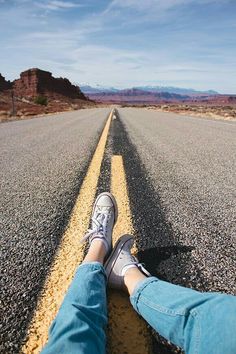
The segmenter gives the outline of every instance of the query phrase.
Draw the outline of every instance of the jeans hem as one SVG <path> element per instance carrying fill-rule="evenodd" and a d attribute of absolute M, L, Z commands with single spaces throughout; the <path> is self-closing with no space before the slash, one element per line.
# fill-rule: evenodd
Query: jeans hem
<path fill-rule="evenodd" d="M 96 270 L 94 269 L 102 270 L 105 274 L 105 269 L 103 265 L 99 262 L 98 261 L 95 261 L 91 262 L 86 262 L 79 265 L 78 270 L 82 268 L 87 267 L 89 271 L 90 270 Z"/>
<path fill-rule="evenodd" d="M 140 314 L 139 310 L 138 309 L 138 304 L 139 298 L 143 290 L 150 284 L 154 282 L 158 282 L 159 280 L 158 278 L 154 277 L 149 277 L 139 282 L 136 286 L 130 298 L 131 303 L 136 311 Z"/>

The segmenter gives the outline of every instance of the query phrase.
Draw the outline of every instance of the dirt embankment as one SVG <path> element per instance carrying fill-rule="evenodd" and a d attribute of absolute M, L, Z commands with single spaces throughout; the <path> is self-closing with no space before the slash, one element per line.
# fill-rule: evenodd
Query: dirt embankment
<path fill-rule="evenodd" d="M 190 116 L 205 118 L 233 121 L 236 121 L 236 104 L 228 105 L 221 105 L 223 104 L 215 105 L 210 105 L 206 103 L 202 104 L 175 104 L 157 104 L 153 105 L 143 104 L 123 104 L 119 106 L 124 107 L 130 107 L 143 108 L 160 111 L 176 113 L 185 115 Z"/>
<path fill-rule="evenodd" d="M 6 93 L 0 93 L 0 122 L 4 122 L 14 120 L 20 120 L 29 118 L 35 116 L 39 116 L 44 115 L 66 111 L 69 111 L 93 107 L 97 105 L 91 101 L 87 101 L 79 99 L 68 100 L 60 96 L 52 98 L 52 97 L 47 99 L 47 105 L 38 104 L 31 100 L 15 97 L 14 100 L 14 113 L 13 110 L 13 106 L 12 101 L 11 92 Z"/>
<path fill-rule="evenodd" d="M 148 107 L 148 109 L 154 109 L 156 110 L 169 112 L 178 113 L 185 115 L 197 116 L 198 117 L 216 119 L 220 119 L 232 121 L 236 121 L 236 104 L 230 105 L 213 105 L 203 104 L 199 105 L 177 104 L 171 104 L 169 105 L 157 105 Z"/>

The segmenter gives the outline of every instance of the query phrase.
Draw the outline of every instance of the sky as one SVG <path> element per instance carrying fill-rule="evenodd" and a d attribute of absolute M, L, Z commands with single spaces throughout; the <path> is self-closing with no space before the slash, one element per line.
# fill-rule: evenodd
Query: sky
<path fill-rule="evenodd" d="M 117 87 L 122 88 L 137 86 L 155 85 L 191 88 L 202 90 L 213 89 L 221 93 L 236 93 L 236 0 L 85 0 L 41 0 L 0 0 L 0 73 L 10 80 L 17 79 L 22 71 L 35 67 L 52 72 L 54 77 L 67 77 L 74 83 Z"/>

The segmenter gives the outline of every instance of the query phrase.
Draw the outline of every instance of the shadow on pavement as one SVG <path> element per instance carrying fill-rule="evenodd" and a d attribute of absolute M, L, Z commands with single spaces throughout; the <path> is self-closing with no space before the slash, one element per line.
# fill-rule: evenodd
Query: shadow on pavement
<path fill-rule="evenodd" d="M 200 273 L 197 269 L 193 278 L 190 271 L 191 263 L 191 252 L 195 247 L 179 244 L 171 224 L 166 217 L 165 213 L 158 190 L 154 188 L 144 164 L 140 158 L 136 148 L 129 135 L 118 111 L 116 111 L 116 118 L 112 124 L 111 131 L 113 143 L 113 154 L 122 155 L 123 157 L 126 174 L 128 191 L 136 238 L 136 246 L 138 250 L 138 257 L 140 261 L 144 263 L 149 272 L 153 275 L 163 280 L 176 284 L 188 287 L 196 287 L 196 280 L 198 285 L 204 283 Z M 152 330 L 153 336 L 153 354 L 164 354 L 183 353 L 180 349 L 172 345 L 162 338 L 159 334 Z"/>
<path fill-rule="evenodd" d="M 177 246 L 157 247 L 138 251 L 137 255 L 140 262 L 145 264 L 145 268 L 154 276 L 158 277 L 160 279 L 167 281 L 168 279 L 158 272 L 158 267 L 162 261 L 168 260 L 168 259 L 174 255 L 178 255 L 182 253 L 187 253 L 192 251 L 195 247 L 190 246 L 186 246 L 176 245 Z"/>

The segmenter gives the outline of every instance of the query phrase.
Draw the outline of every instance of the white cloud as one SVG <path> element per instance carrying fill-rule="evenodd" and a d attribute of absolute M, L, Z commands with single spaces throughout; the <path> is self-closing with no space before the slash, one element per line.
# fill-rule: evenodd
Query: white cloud
<path fill-rule="evenodd" d="M 71 9 L 81 6 L 82 1 L 67 1 L 45 0 L 40 1 L 41 12 L 35 0 L 18 0 L 19 6 L 9 7 L 0 12 L 0 30 L 11 28 L 12 37 L 3 36 L 0 40 L 1 48 L 5 48 L 1 56 L 1 72 L 10 79 L 16 78 L 20 72 L 30 67 L 38 67 L 53 72 L 53 75 L 67 77 L 73 82 L 88 82 L 92 84 L 99 83 L 106 86 L 126 87 L 147 84 L 190 86 L 201 89 L 211 88 L 221 90 L 221 83 L 230 90 L 230 86 L 236 80 L 230 61 L 234 60 L 233 48 L 225 45 L 225 36 L 222 37 L 225 47 L 223 51 L 219 51 L 220 34 L 214 36 L 210 33 L 188 27 L 182 28 L 183 20 L 178 21 L 182 25 L 175 31 L 173 26 L 172 17 L 178 7 L 185 4 L 209 2 L 214 0 L 148 0 L 144 1 L 132 0 L 113 0 L 105 11 L 88 10 L 87 16 L 80 16 L 80 10 L 76 21 L 71 21 L 58 10 Z M 142 31 L 150 18 L 155 20 L 155 27 L 159 19 L 169 20 L 165 32 L 159 33 L 157 27 L 149 34 L 153 37 L 147 37 L 147 48 Z M 32 6 L 21 5 L 28 1 Z M 15 61 L 8 60 L 14 55 Z M 25 21 L 18 21 L 21 17 Z M 129 28 L 123 28 L 128 24 Z"/>
<path fill-rule="evenodd" d="M 202 6 L 207 4 L 214 3 L 218 4 L 231 2 L 233 0 L 138 0 L 112 0 L 108 5 L 103 14 L 110 14 L 115 13 L 116 9 L 124 10 L 128 9 L 135 12 L 135 16 L 130 16 L 129 12 L 129 21 L 136 22 L 143 22 L 154 19 L 164 20 L 169 18 L 172 14 L 174 15 L 176 10 L 181 6 L 202 5 Z M 136 15 L 139 13 L 139 16 Z"/>
<path fill-rule="evenodd" d="M 122 0 L 113 0 L 109 6 L 110 8 L 117 7 L 121 7 L 125 8 L 129 7 L 134 8 L 141 11 L 147 9 L 153 8 L 160 9 L 166 9 L 177 6 L 184 3 L 188 3 L 190 1 L 188 0 L 147 0 L 143 1 L 129 0 L 124 1 Z"/>
<path fill-rule="evenodd" d="M 43 2 L 39 3 L 39 2 L 36 3 L 38 7 L 48 10 L 52 10 L 69 9 L 79 7 L 83 6 L 83 5 L 68 1 L 55 0 L 51 0 L 47 2 Z"/>
<path fill-rule="evenodd" d="M 195 5 L 199 4 L 216 3 L 223 3 L 231 1 L 232 0 L 147 0 L 143 1 L 131 0 L 112 0 L 112 1 L 108 6 L 108 8 L 121 7 L 125 8 L 129 7 L 134 8 L 138 10 L 142 10 L 147 9 L 154 8 L 162 10 L 169 9 L 173 7 L 176 7 L 180 5 L 194 3 Z"/>

